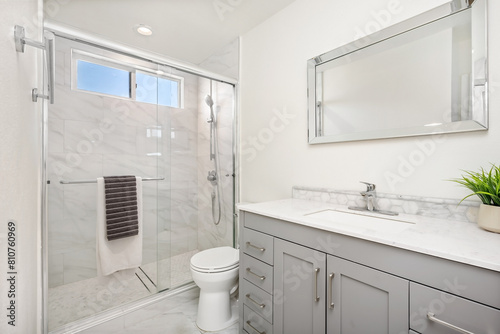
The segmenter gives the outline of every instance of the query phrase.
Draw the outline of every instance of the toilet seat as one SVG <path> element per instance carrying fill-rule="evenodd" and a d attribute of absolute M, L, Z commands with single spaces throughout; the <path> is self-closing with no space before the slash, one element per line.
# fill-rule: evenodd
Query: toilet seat
<path fill-rule="evenodd" d="M 239 251 L 231 247 L 224 246 L 226 247 L 219 247 L 205 250 L 198 253 L 194 255 L 191 259 L 191 268 L 196 271 L 208 273 L 214 273 L 226 271 L 239 267 Z"/>

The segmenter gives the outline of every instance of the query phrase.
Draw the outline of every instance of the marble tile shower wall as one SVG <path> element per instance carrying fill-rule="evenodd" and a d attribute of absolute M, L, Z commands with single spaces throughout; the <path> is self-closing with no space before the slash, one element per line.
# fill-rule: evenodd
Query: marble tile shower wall
<path fill-rule="evenodd" d="M 143 184 L 144 236 L 143 263 L 149 263 L 172 256 L 197 247 L 197 222 L 196 203 L 192 199 L 192 194 L 197 192 L 197 175 L 196 164 L 197 138 L 198 78 L 182 73 L 185 78 L 185 109 L 170 108 L 79 92 L 71 91 L 71 45 L 65 40 L 58 40 L 56 60 L 56 103 L 49 106 L 47 172 L 50 183 L 48 190 L 49 268 L 49 288 L 89 278 L 96 277 L 95 225 L 96 215 L 96 184 L 61 185 L 60 180 L 94 179 L 99 176 L 128 174 L 150 177 L 165 176 L 164 182 L 147 182 Z"/>
<path fill-rule="evenodd" d="M 171 146 L 170 156 L 171 176 L 171 225 L 169 238 L 171 238 L 171 257 L 197 249 L 197 242 L 198 232 L 197 228 L 198 212 L 197 202 L 193 199 L 197 197 L 197 163 L 198 145 L 197 136 L 198 100 L 199 92 L 197 76 L 181 72 L 174 72 L 173 74 L 184 77 L 184 92 L 185 96 L 183 109 L 172 109 L 170 114 L 171 122 L 170 128 Z"/>
<path fill-rule="evenodd" d="M 233 234 L 233 188 L 234 184 L 233 169 L 233 128 L 234 106 L 234 90 L 232 85 L 200 78 L 199 84 L 198 144 L 198 232 L 198 246 L 200 250 L 221 246 L 232 246 Z M 219 157 L 221 190 L 222 196 L 221 219 L 219 224 L 215 226 L 212 215 L 212 193 L 215 189 L 207 179 L 208 172 L 215 169 L 214 162 L 210 160 L 210 125 L 206 122 L 210 115 L 210 110 L 204 101 L 205 97 L 210 91 L 210 85 L 212 85 L 212 96 L 215 103 L 214 110 L 216 114 L 218 135 Z M 218 218 L 217 205 L 215 214 Z"/>

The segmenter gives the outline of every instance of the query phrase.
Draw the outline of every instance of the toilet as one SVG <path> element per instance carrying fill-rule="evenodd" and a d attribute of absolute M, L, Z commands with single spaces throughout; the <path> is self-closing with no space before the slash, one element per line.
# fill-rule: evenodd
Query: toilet
<path fill-rule="evenodd" d="M 230 294 L 235 291 L 238 285 L 239 255 L 239 251 L 231 247 L 218 247 L 199 252 L 191 258 L 190 265 L 192 277 L 194 281 L 200 289 L 197 319 L 196 323 L 199 328 L 205 331 L 217 331 L 230 326 L 238 321 L 238 312 L 231 309 Z"/>

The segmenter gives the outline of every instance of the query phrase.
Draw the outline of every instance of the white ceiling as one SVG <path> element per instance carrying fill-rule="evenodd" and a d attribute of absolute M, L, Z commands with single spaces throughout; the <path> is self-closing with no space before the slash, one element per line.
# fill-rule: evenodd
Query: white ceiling
<path fill-rule="evenodd" d="M 56 22 L 102 36 L 117 42 L 126 44 L 174 58 L 180 60 L 198 64 L 214 53 L 218 51 L 238 37 L 267 19 L 295 0 L 69 0 L 57 2 L 50 0 L 45 0 L 46 4 L 45 10 L 46 18 Z M 141 36 L 133 29 L 134 25 L 143 23 L 153 28 L 153 36 Z M 59 2 L 57 7 L 52 5 Z"/>

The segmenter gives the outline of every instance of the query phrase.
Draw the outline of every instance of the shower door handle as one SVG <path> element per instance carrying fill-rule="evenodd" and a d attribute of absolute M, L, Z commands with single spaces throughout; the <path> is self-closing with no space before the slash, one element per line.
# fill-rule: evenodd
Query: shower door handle
<path fill-rule="evenodd" d="M 47 99 L 52 105 L 54 102 L 55 80 L 55 37 L 53 33 L 45 31 L 43 36 L 44 40 L 43 42 L 34 41 L 25 37 L 25 27 L 17 25 L 14 28 L 15 47 L 17 52 L 25 53 L 25 44 L 45 51 L 47 62 L 47 71 L 48 69 L 47 77 L 48 95 L 39 94 L 37 87 L 32 89 L 32 101 L 37 102 L 39 98 Z"/>
<path fill-rule="evenodd" d="M 55 61 L 55 37 L 53 33 L 46 32 L 45 34 L 44 32 L 45 42 L 46 54 L 47 58 L 48 80 L 48 98 L 50 104 L 54 104 L 55 88 L 55 72 L 56 68 Z"/>

